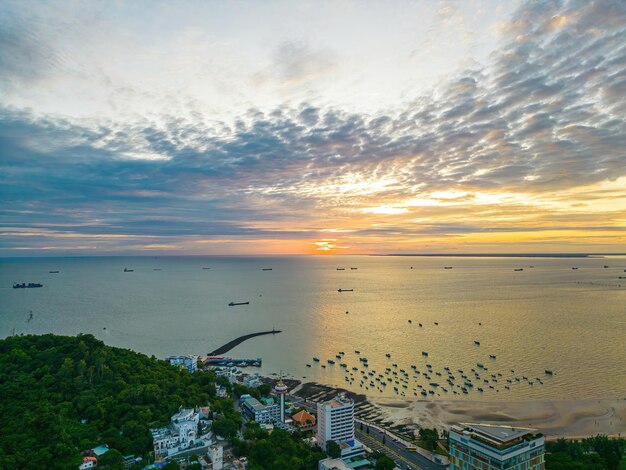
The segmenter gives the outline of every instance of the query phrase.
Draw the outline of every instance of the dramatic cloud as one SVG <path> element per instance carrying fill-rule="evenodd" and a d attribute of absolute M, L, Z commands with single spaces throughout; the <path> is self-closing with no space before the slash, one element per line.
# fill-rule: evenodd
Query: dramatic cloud
<path fill-rule="evenodd" d="M 121 119 L 43 112 L 14 90 L 19 82 L 44 82 L 72 63 L 38 32 L 24 37 L 25 31 L 0 20 L 0 84 L 17 97 L 0 109 L 0 188 L 3 256 L 24 252 L 139 252 L 147 250 L 188 253 L 494 251 L 618 251 L 626 242 L 626 4 L 618 1 L 528 2 L 492 29 L 499 35 L 497 46 L 483 64 L 475 62 L 397 106 L 364 112 L 314 99 L 329 74 L 341 81 L 342 53 L 301 40 L 281 40 L 272 49 L 268 60 L 248 75 L 256 87 L 299 87 L 286 104 L 268 106 L 264 100 L 229 117 L 216 117 L 189 98 L 188 103 L 156 93 L 140 99 L 160 103 L 161 112 L 135 116 L 125 110 Z M 461 25 L 466 37 L 472 37 L 459 12 L 445 5 L 436 12 L 438 22 L 448 28 Z M 132 96 L 131 103 L 142 94 L 114 85 L 117 107 L 121 96 Z M 106 75 L 94 70 L 82 71 L 102 81 Z M 294 103 L 294 97 L 309 95 L 312 100 Z M 415 56 L 415 49 L 408 48 L 407 60 Z"/>

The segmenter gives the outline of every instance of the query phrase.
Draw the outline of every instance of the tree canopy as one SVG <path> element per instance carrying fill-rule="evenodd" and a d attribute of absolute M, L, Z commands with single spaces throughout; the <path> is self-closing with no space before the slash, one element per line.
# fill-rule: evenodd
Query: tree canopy
<path fill-rule="evenodd" d="M 207 372 L 190 373 L 171 367 L 167 362 L 125 349 L 109 347 L 91 335 L 68 337 L 49 335 L 10 337 L 0 341 L 0 455 L 0 469 L 76 468 L 80 462 L 80 451 L 105 443 L 123 455 L 134 454 L 144 455 L 153 448 L 149 428 L 165 425 L 181 405 L 189 407 L 201 404 L 209 404 L 215 396 L 214 374 Z"/>

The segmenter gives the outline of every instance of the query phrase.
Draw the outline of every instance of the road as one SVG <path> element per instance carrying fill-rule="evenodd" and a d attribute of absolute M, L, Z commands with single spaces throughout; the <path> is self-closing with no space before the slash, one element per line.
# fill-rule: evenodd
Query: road
<path fill-rule="evenodd" d="M 369 427 L 369 433 L 366 432 L 366 425 L 360 431 L 360 425 L 356 422 L 356 438 L 373 451 L 379 451 L 384 453 L 403 469 L 420 470 L 445 470 L 447 466 L 435 463 L 418 453 L 407 451 L 405 446 L 397 441 L 393 435 L 386 433 L 385 438 L 385 443 L 383 446 L 383 433 L 373 427 Z M 316 412 L 316 403 L 304 401 L 298 397 L 292 397 L 294 406 L 300 406 L 304 407 L 311 412 Z"/>
<path fill-rule="evenodd" d="M 394 437 L 388 433 L 385 435 L 385 445 L 382 444 L 383 438 L 383 433 L 372 427 L 369 428 L 369 435 L 366 431 L 366 425 L 362 432 L 357 424 L 356 431 L 356 437 L 368 447 L 375 451 L 379 451 L 384 453 L 392 459 L 404 469 L 429 470 L 442 470 L 448 467 L 434 463 L 419 453 L 407 451 L 404 445 L 396 441 Z"/>

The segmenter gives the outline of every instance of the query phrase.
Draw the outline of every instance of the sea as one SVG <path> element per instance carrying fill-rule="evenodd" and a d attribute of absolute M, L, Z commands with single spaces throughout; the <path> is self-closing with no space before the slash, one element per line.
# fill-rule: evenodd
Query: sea
<path fill-rule="evenodd" d="M 170 355 L 198 354 L 205 355 L 239 336 L 272 329 L 281 330 L 280 334 L 259 336 L 243 342 L 225 355 L 235 358 L 262 358 L 262 368 L 245 368 L 245 373 L 276 374 L 341 387 L 372 397 L 411 399 L 510 400 L 617 398 L 626 397 L 626 256 L 565 257 L 317 256 L 266 257 L 89 257 L 0 259 L 0 336 L 53 333 L 63 335 L 89 333 L 108 344 L 163 358 Z M 12 289 L 14 282 L 43 283 L 42 289 Z M 459 387 L 468 380 L 473 385 L 464 394 Z M 228 306 L 231 302 L 250 302 L 246 305 Z"/>

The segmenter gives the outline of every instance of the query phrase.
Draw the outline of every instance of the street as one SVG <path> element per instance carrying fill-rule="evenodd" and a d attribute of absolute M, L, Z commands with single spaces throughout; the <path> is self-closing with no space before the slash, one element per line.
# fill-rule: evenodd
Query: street
<path fill-rule="evenodd" d="M 382 452 L 395 461 L 397 465 L 404 469 L 423 470 L 444 470 L 447 466 L 435 463 L 416 452 L 407 451 L 405 446 L 397 441 L 397 440 L 391 433 L 386 433 L 384 446 L 382 443 L 383 437 L 382 432 L 373 427 L 369 426 L 369 435 L 366 431 L 367 425 L 364 424 L 362 432 L 360 426 L 357 422 L 355 425 L 356 437 L 365 445 L 374 451 Z M 295 400 L 291 402 L 296 406 L 300 406 L 304 407 L 310 412 L 317 412 L 316 403 L 312 402 L 306 402 L 297 397 L 291 397 Z"/>

